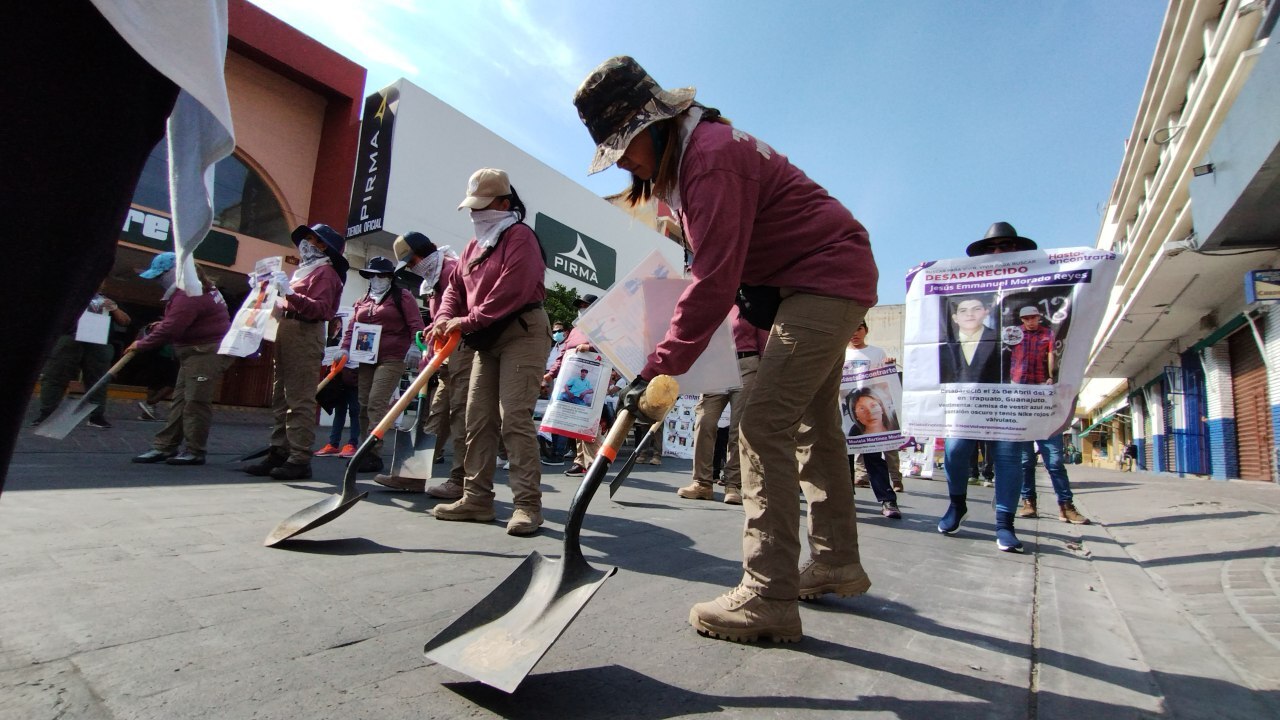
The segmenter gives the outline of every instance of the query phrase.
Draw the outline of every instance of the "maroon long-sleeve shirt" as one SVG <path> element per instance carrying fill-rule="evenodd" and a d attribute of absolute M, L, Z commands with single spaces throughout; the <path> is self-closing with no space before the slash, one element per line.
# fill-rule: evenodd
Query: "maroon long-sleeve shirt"
<path fill-rule="evenodd" d="M 819 295 L 849 299 L 868 307 L 876 304 L 877 271 L 866 230 L 843 205 L 772 148 L 748 134 L 722 123 L 704 122 L 695 127 L 682 159 L 679 182 L 681 217 L 687 241 L 693 253 L 691 271 L 694 282 L 681 296 L 666 336 L 649 357 L 642 374 L 650 379 L 658 374 L 678 375 L 686 372 L 707 345 L 715 328 L 733 305 L 739 284 L 776 286 Z"/>
<path fill-rule="evenodd" d="M 465 333 L 477 331 L 531 303 L 544 301 L 546 295 L 544 281 L 546 269 L 537 239 L 532 229 L 520 222 L 505 231 L 490 257 L 472 269 L 469 264 L 484 251 L 473 239 L 469 242 L 455 268 L 439 310 L 439 318 L 461 318 L 461 331 Z"/>
<path fill-rule="evenodd" d="M 290 286 L 294 293 L 283 298 L 284 309 L 295 313 L 303 319 L 313 321 L 327 321 L 336 314 L 342 293 L 343 281 L 334 267 L 327 264 L 317 268 L 305 277 L 291 282 Z"/>
<path fill-rule="evenodd" d="M 154 349 L 170 343 L 176 346 L 188 346 L 220 342 L 226 334 L 230 326 L 230 316 L 225 301 L 217 289 L 208 289 L 200 296 L 190 296 L 177 288 L 167 301 L 162 319 L 143 337 L 137 341 L 137 351 Z"/>
<path fill-rule="evenodd" d="M 440 274 L 434 286 L 434 294 L 429 298 L 428 305 L 429 312 L 433 321 L 437 317 L 443 302 L 445 292 L 453 278 L 458 260 L 446 257 L 442 261 Z"/>
<path fill-rule="evenodd" d="M 418 305 L 408 290 L 392 289 L 379 304 L 368 294 L 353 304 L 353 321 L 346 327 L 341 347 L 349 352 L 352 339 L 352 328 L 355 323 L 375 324 L 383 327 L 379 343 L 378 360 L 400 360 L 404 357 L 413 341 L 413 335 L 424 328 Z M 398 301 L 400 310 L 396 310 Z"/>

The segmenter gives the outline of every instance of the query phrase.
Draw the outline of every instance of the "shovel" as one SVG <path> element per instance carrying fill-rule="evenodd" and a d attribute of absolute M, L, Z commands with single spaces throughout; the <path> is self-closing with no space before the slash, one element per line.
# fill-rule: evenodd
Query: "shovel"
<path fill-rule="evenodd" d="M 417 399 L 417 409 L 411 429 L 406 431 L 397 427 L 393 443 L 390 476 L 395 477 L 405 477 L 424 480 L 433 478 L 435 466 L 436 435 L 422 430 L 422 409 L 429 404 L 426 395 L 419 395 Z"/>
<path fill-rule="evenodd" d="M 346 355 L 339 357 L 333 364 L 328 374 L 321 380 L 316 389 L 317 395 L 339 374 L 345 365 L 347 360 Z M 270 452 L 271 446 L 269 445 L 235 458 L 228 462 L 244 462 L 266 456 Z"/>
<path fill-rule="evenodd" d="M 36 435 L 60 440 L 65 438 L 78 424 L 102 405 L 88 399 L 107 386 L 133 357 L 135 353 L 131 351 L 125 353 L 114 365 L 75 402 L 63 401 L 50 417 L 43 421 L 34 432 Z"/>
<path fill-rule="evenodd" d="M 569 519 L 564 528 L 563 554 L 560 562 L 544 558 L 539 552 L 532 552 L 518 568 L 483 599 L 424 645 L 425 657 L 508 693 L 512 693 L 605 581 L 617 571 L 616 567 L 597 569 L 588 564 L 580 549 L 579 534 L 588 506 L 635 420 L 628 410 L 621 411 L 571 502 Z M 655 378 L 640 401 L 641 412 L 650 417 L 664 417 L 679 395 L 676 381 L 666 375 Z"/>
<path fill-rule="evenodd" d="M 615 477 L 609 484 L 609 495 L 611 499 L 636 464 L 638 454 L 650 446 L 662 426 L 661 422 L 655 422 L 645 434 Z"/>
<path fill-rule="evenodd" d="M 461 335 L 455 332 L 446 338 L 442 345 L 437 341 L 436 351 L 430 362 L 417 376 L 409 388 L 390 409 L 369 435 L 349 461 L 344 475 L 341 493 L 316 503 L 292 515 L 280 523 L 264 540 L 264 545 L 270 547 L 292 537 L 329 522 L 344 513 L 360 500 L 367 496 L 367 492 L 356 493 L 356 479 L 357 469 L 365 457 L 393 424 L 395 420 L 430 379 L 442 363 L 456 347 Z"/>

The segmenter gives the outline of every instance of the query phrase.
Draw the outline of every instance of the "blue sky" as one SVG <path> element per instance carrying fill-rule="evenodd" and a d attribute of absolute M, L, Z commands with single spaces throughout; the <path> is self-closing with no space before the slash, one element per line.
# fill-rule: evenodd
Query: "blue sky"
<path fill-rule="evenodd" d="M 573 91 L 592 68 L 611 55 L 631 54 L 665 87 L 696 85 L 699 99 L 776 148 L 844 203 L 868 227 L 880 272 L 880 303 L 902 303 L 905 270 L 923 260 L 957 256 L 994 221 L 1006 220 L 1044 247 L 1093 246 L 1131 128 L 1167 4 L 1153 0 L 918 1 L 701 1 L 629 3 L 580 0 L 251 0 L 265 10 L 368 68 L 367 93 L 404 76 L 575 181 L 604 196 L 627 187 L 627 174 L 615 169 L 589 177 L 584 173 L 594 148 L 571 103 Z"/>

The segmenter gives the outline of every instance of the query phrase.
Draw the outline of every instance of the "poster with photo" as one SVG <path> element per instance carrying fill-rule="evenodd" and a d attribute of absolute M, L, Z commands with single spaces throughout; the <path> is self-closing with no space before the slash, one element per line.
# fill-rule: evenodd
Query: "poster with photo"
<path fill-rule="evenodd" d="M 322 359 L 322 365 L 328 367 L 332 365 L 335 357 L 341 349 L 341 343 L 345 333 L 350 325 L 354 312 L 353 306 L 342 306 L 335 312 L 335 317 L 328 322 L 326 347 Z"/>
<path fill-rule="evenodd" d="M 103 312 L 95 312 L 91 310 L 84 310 L 78 321 L 74 339 L 79 342 L 104 345 L 108 344 L 111 322 L 110 314 Z"/>
<path fill-rule="evenodd" d="M 901 386 L 896 365 L 888 365 L 872 370 L 865 370 L 855 366 L 853 360 L 845 363 L 842 375 L 840 402 L 842 422 L 849 454 L 896 450 L 904 444 L 899 415 L 901 404 Z"/>
<path fill-rule="evenodd" d="M 377 364 L 381 335 L 383 329 L 381 325 L 356 322 L 352 326 L 352 338 L 348 355 L 351 365 L 367 364 Z"/>
<path fill-rule="evenodd" d="M 592 440 L 597 437 L 606 396 L 607 386 L 613 367 L 599 352 L 579 352 L 576 348 L 566 351 L 560 371 L 551 390 L 551 400 L 542 416 L 540 431 L 583 440 Z"/>
<path fill-rule="evenodd" d="M 932 478 L 935 465 L 935 443 L 933 438 L 926 438 L 921 442 L 917 442 L 915 438 L 908 438 L 907 442 L 899 451 L 899 469 L 902 475 L 907 476 L 926 478 Z"/>
<path fill-rule="evenodd" d="M 1047 438 L 1066 424 L 1083 381 L 1084 368 L 1093 338 L 1099 328 L 1121 260 L 1117 254 L 1086 247 L 1016 252 L 929 262 L 908 272 L 903 362 L 910 370 L 903 383 L 904 432 L 917 437 L 941 437 L 1021 441 Z"/>
<path fill-rule="evenodd" d="M 251 289 L 236 314 L 218 350 L 219 354 L 241 357 L 247 357 L 257 352 L 263 340 L 273 340 L 278 319 L 274 315 L 277 303 L 278 291 L 270 280 L 272 274 L 283 266 L 283 257 L 276 256 L 264 258 L 256 262 L 251 279 Z"/>
<path fill-rule="evenodd" d="M 695 433 L 694 427 L 695 410 L 700 394 L 681 394 L 665 419 L 663 430 L 664 434 L 663 455 L 683 459 L 693 459 Z"/>

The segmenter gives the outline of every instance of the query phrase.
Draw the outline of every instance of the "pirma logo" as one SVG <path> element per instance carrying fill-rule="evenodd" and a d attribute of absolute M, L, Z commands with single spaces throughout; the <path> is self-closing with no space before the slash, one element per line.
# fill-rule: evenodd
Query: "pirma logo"
<path fill-rule="evenodd" d="M 539 212 L 535 219 L 535 228 L 547 252 L 548 268 L 574 279 L 604 289 L 611 287 L 616 277 L 616 252 L 611 248 Z"/>

